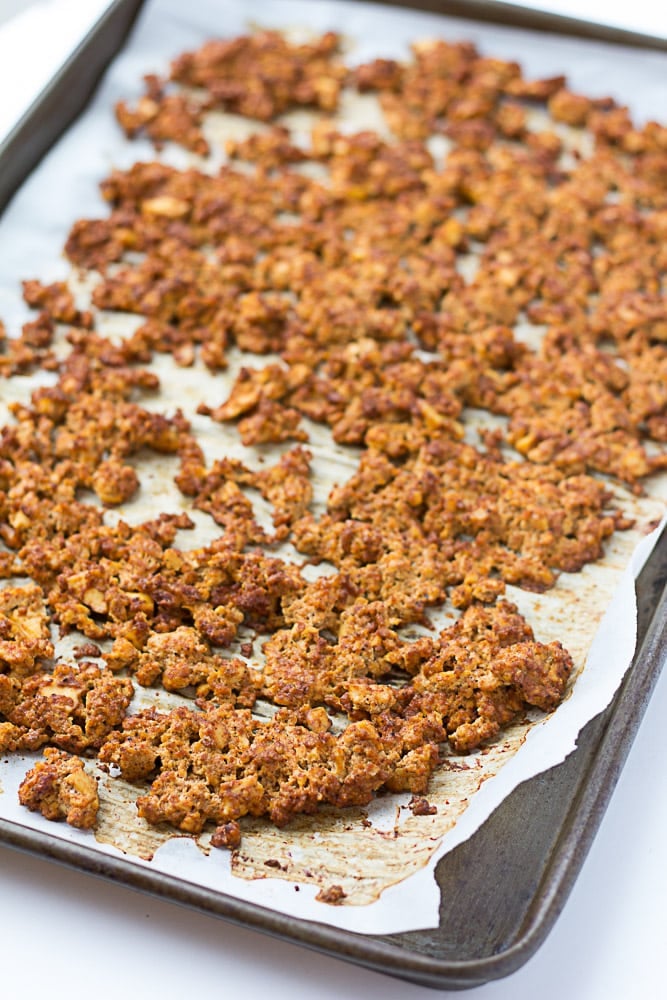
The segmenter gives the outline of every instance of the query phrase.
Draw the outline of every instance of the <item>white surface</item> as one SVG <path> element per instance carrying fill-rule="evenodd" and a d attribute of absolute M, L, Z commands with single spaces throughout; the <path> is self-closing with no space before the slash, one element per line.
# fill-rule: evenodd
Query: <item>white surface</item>
<path fill-rule="evenodd" d="M 20 5 L 23 9 L 4 23 L 0 31 L 0 79 L 2 86 L 0 93 L 0 138 L 8 131 L 13 123 L 28 107 L 58 69 L 64 58 L 96 21 L 109 4 L 109 0 L 35 0 Z M 12 14 L 20 7 L 16 0 L 0 0 L 0 22 L 4 20 L 3 10 Z"/>
<path fill-rule="evenodd" d="M 522 6 L 531 7 L 565 16 L 572 17 L 599 23 L 605 23 L 616 27 L 662 37 L 667 37 L 667 4 L 662 0 L 605 0 L 549 0 L 507 0 Z"/>
<path fill-rule="evenodd" d="M 318 1000 L 344 996 L 401 1000 L 437 994 L 348 966 L 260 936 L 64 869 L 0 848 L 0 879 L 4 916 L 0 950 L 2 957 L 2 997 L 48 996 L 76 1000 L 92 994 L 99 1000 L 119 996 L 183 997 L 211 991 L 226 997 L 241 988 L 247 997 L 306 997 Z M 667 799 L 662 759 L 662 720 L 667 709 L 667 677 L 663 675 L 588 860 L 559 922 L 536 957 L 511 978 L 463 994 L 473 1000 L 540 996 L 540 1000 L 616 1000 L 620 998 L 658 1000 L 666 995 L 662 967 L 667 911 Z M 30 47 L 21 47 L 16 20 L 0 30 L 0 111 L 19 93 L 14 73 L 21 67 L 21 79 L 27 78 L 28 52 L 34 55 L 34 31 L 29 31 Z M 61 19 L 65 9 L 90 18 L 94 0 L 52 0 L 41 4 L 40 37 L 49 39 L 51 53 L 58 51 L 58 37 L 71 31 Z M 611 6 L 589 0 L 576 6 L 580 15 L 602 20 Z M 43 61 L 34 70 L 44 74 Z M 551 10 L 562 5 L 553 0 Z"/>

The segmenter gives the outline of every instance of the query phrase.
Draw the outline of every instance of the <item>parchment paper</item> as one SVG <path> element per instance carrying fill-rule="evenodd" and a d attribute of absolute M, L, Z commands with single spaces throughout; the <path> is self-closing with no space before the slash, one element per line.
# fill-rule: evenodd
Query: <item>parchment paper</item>
<path fill-rule="evenodd" d="M 439 807 L 436 815 L 415 817 L 407 807 L 408 796 L 381 796 L 367 810 L 326 811 L 314 818 L 300 818 L 281 831 L 261 821 L 244 824 L 244 840 L 239 854 L 208 849 L 207 838 L 174 837 L 137 819 L 133 801 L 137 791 L 99 771 L 102 806 L 98 833 L 78 831 L 43 820 L 18 806 L 17 789 L 32 759 L 17 756 L 0 762 L 0 817 L 117 856 L 122 852 L 132 862 L 297 916 L 364 933 L 388 933 L 437 926 L 440 894 L 433 875 L 437 859 L 471 835 L 517 784 L 564 759 L 574 749 L 580 728 L 608 704 L 630 661 L 635 646 L 636 616 L 633 581 L 658 536 L 645 533 L 663 515 L 666 479 L 650 483 L 650 497 L 638 500 L 620 489 L 617 498 L 637 519 L 637 528 L 611 539 L 603 565 L 588 566 L 579 574 L 562 574 L 555 589 L 539 596 L 508 587 L 508 598 L 518 604 L 544 643 L 558 637 L 572 653 L 579 673 L 568 698 L 550 718 L 537 717 L 511 728 L 496 745 L 465 758 L 449 757 L 434 777 L 428 798 Z M 520 60 L 528 77 L 566 72 L 572 87 L 594 96 L 611 95 L 628 104 L 638 121 L 658 116 L 667 103 L 667 56 L 356 3 L 276 0 L 272 3 L 204 0 L 154 0 L 148 3 L 127 49 L 115 62 L 90 108 L 24 186 L 0 224 L 0 315 L 14 333 L 30 314 L 20 299 L 20 279 L 37 277 L 46 282 L 71 276 L 60 251 L 74 219 L 107 214 L 96 185 L 114 167 L 126 168 L 138 159 L 155 159 L 152 145 L 124 140 L 110 112 L 117 99 L 138 96 L 143 73 L 164 70 L 170 58 L 212 36 L 242 34 L 252 22 L 270 27 L 344 31 L 349 63 L 380 57 L 405 57 L 410 40 L 432 36 L 474 40 L 484 53 Z M 234 430 L 220 427 L 194 413 L 198 401 L 224 398 L 242 358 L 235 356 L 228 372 L 212 376 L 202 368 L 174 370 L 162 356 L 153 364 L 164 386 L 160 397 L 146 405 L 169 410 L 182 405 L 210 460 L 229 453 L 254 466 L 252 449 L 242 449 Z M 107 516 L 138 522 L 160 510 L 181 510 L 185 502 L 172 485 L 173 460 L 158 457 L 141 469 L 142 490 L 138 500 Z M 314 510 L 320 511 L 337 473 L 348 476 L 356 461 L 354 450 L 335 447 L 327 431 L 310 425 L 316 491 Z M 2 384 L 1 420 L 8 420 L 3 404 L 14 398 L 26 399 L 36 383 L 53 377 L 43 374 Z M 319 888 L 339 883 L 348 895 L 343 906 L 333 907 L 314 900 Z M 190 547 L 206 541 L 217 529 L 203 515 L 182 543 Z M 163 692 L 139 691 L 136 703 L 170 707 L 176 700 Z M 374 113 L 369 103 L 346 109 L 356 127 Z M 108 314 L 102 333 L 125 332 L 129 320 Z M 164 155 L 177 166 L 192 163 L 191 155 L 170 147 Z M 230 119 L 215 126 L 248 127 Z M 257 503 L 257 519 L 269 516 Z M 61 653 L 76 639 L 58 643 Z M 86 284 L 77 286 L 84 303 Z M 281 869 L 264 864 L 278 859 Z"/>

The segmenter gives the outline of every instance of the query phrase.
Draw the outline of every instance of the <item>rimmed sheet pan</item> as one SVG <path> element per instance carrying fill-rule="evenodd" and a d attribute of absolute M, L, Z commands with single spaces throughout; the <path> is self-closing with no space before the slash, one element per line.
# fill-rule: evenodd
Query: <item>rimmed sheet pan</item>
<path fill-rule="evenodd" d="M 534 952 L 553 925 L 592 841 L 667 652 L 666 621 L 667 538 L 663 537 L 638 580 L 638 646 L 634 662 L 611 706 L 582 731 L 577 750 L 561 765 L 520 785 L 472 838 L 446 856 L 437 866 L 437 881 L 447 900 L 437 929 L 384 936 L 364 936 L 327 926 L 288 918 L 274 911 L 217 893 L 47 835 L 0 819 L 0 839 L 6 843 L 265 932 L 410 981 L 440 988 L 466 988 L 513 972 Z M 117 0 L 72 56 L 45 93 L 0 148 L 0 208 L 45 151 L 81 110 L 108 62 L 121 45 L 141 5 L 137 0 Z M 495 14 L 506 23 L 525 25 L 522 15 L 508 5 L 427 3 L 414 5 L 454 15 L 464 6 L 466 18 Z M 587 36 L 638 44 L 663 43 L 622 32 L 598 32 L 595 26 L 577 26 Z M 568 31 L 567 23 L 542 14 L 530 27 Z"/>

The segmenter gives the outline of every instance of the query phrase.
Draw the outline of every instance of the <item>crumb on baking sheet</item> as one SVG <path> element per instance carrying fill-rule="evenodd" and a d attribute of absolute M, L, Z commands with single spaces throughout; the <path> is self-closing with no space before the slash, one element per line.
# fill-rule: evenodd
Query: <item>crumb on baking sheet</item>
<path fill-rule="evenodd" d="M 320 890 L 315 898 L 320 902 L 326 903 L 330 905 L 340 905 L 346 897 L 346 894 L 341 886 L 337 884 L 334 884 Z"/>
<path fill-rule="evenodd" d="M 436 805 L 432 804 L 424 797 L 413 796 L 409 804 L 409 808 L 414 816 L 424 816 L 435 815 L 438 810 Z"/>

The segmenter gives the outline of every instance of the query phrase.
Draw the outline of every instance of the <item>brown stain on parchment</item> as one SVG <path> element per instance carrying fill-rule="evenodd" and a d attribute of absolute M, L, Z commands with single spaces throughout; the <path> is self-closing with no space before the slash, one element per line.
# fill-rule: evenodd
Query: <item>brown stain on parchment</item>
<path fill-rule="evenodd" d="M 231 870 L 234 876 L 245 879 L 274 878 L 326 887 L 335 884 L 344 888 L 344 905 L 363 905 L 376 901 L 385 889 L 401 881 L 428 864 L 442 837 L 452 827 L 482 783 L 500 768 L 524 740 L 531 723 L 514 726 L 501 743 L 482 753 L 465 758 L 446 759 L 434 776 L 428 794 L 428 801 L 437 807 L 437 813 L 429 816 L 414 816 L 406 806 L 396 806 L 394 825 L 389 829 L 379 829 L 368 823 L 366 810 L 358 808 L 342 810 L 324 808 L 313 816 L 298 816 L 285 828 L 279 829 L 263 819 L 242 819 L 243 840 L 240 849 L 232 853 Z M 158 849 L 170 839 L 183 836 L 167 825 L 151 826 L 137 814 L 136 801 L 143 788 L 103 773 L 98 783 L 100 806 L 95 837 L 99 843 L 108 844 L 128 855 L 151 861 Z M 207 830 L 198 837 L 190 837 L 204 855 L 209 855 L 211 830 Z"/>
<path fill-rule="evenodd" d="M 150 861 L 159 847 L 175 835 L 173 828 L 166 825 L 152 826 L 138 815 L 135 801 L 142 790 L 118 777 L 103 776 L 98 783 L 98 790 L 100 805 L 96 827 L 94 831 L 95 839 L 100 843 L 112 845 L 122 852 Z"/>
<path fill-rule="evenodd" d="M 534 721 L 514 725 L 499 743 L 485 751 L 465 758 L 446 758 L 433 776 L 426 797 L 438 809 L 434 815 L 416 816 L 405 806 L 398 808 L 393 830 L 377 829 L 368 823 L 364 809 L 337 810 L 325 808 L 313 817 L 298 817 L 281 831 L 262 819 L 242 823 L 243 837 L 240 849 L 233 854 L 231 870 L 234 875 L 249 880 L 269 877 L 321 886 L 340 885 L 345 894 L 342 905 L 365 905 L 376 901 L 386 889 L 408 877 L 427 865 L 443 836 L 451 829 L 483 782 L 496 773 L 524 741 Z"/>

